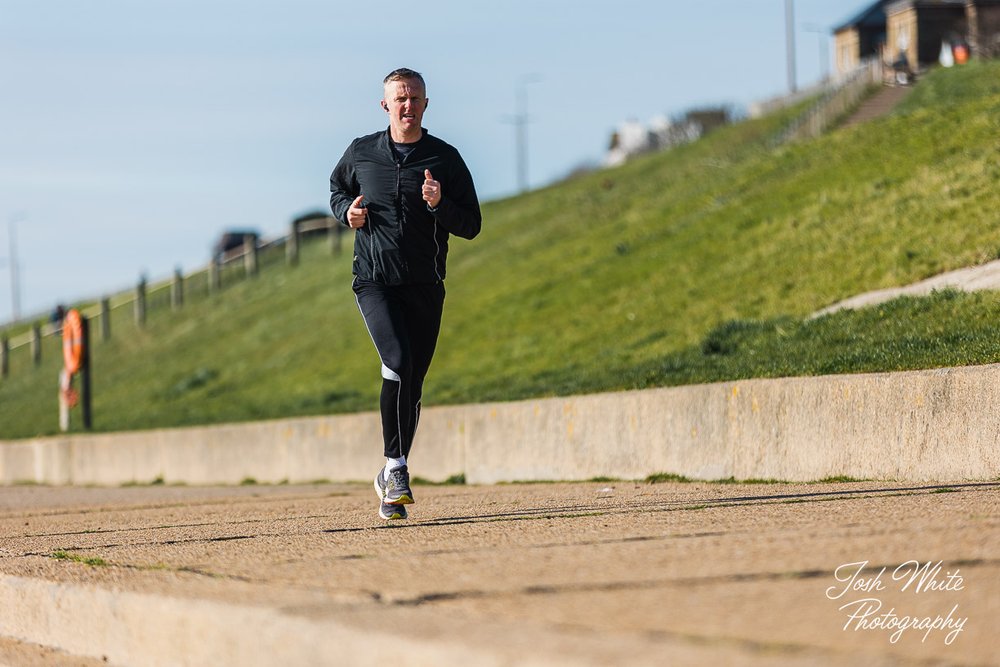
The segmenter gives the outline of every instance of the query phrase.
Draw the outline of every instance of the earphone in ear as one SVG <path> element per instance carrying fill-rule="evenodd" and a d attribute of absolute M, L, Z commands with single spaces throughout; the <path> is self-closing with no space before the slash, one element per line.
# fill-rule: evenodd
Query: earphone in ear
<path fill-rule="evenodd" d="M 382 108 L 387 112 L 389 112 L 389 109 L 387 104 L 383 101 L 381 104 Z"/>

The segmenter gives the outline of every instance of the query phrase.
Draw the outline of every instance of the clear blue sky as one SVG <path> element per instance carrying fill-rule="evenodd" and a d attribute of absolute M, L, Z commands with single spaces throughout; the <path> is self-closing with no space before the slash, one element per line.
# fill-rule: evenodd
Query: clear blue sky
<path fill-rule="evenodd" d="M 644 122 L 659 114 L 673 115 L 696 105 L 729 103 L 740 107 L 787 91 L 784 0 L 615 0 L 512 0 L 488 3 L 442 0 L 416 3 L 321 0 L 109 0 L 0 1 L 0 324 L 12 316 L 8 229 L 15 228 L 20 269 L 22 315 L 46 311 L 59 302 L 98 296 L 132 286 L 143 273 L 155 280 L 205 265 L 213 240 L 227 227 L 255 227 L 268 236 L 283 234 L 294 215 L 327 206 L 329 172 L 351 139 L 387 125 L 379 104 L 383 75 L 403 65 L 425 74 L 430 104 L 423 125 L 461 150 L 484 201 L 512 194 L 517 185 L 513 126 L 503 121 L 515 112 L 515 91 L 522 76 L 536 73 L 540 80 L 528 86 L 530 184 L 535 187 L 557 180 L 582 163 L 600 161 L 614 127 L 630 117 Z M 813 30 L 841 23 L 869 3 L 859 0 L 795 0 L 798 85 L 814 83 L 820 75 L 820 35 Z"/>

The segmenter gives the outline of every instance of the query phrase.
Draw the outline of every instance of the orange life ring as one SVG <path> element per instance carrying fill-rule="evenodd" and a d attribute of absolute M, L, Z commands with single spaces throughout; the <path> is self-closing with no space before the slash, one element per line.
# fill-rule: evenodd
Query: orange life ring
<path fill-rule="evenodd" d="M 63 350 L 65 367 L 68 374 L 72 375 L 80 371 L 83 355 L 83 327 L 80 313 L 75 309 L 70 309 L 66 315 L 63 324 Z"/>

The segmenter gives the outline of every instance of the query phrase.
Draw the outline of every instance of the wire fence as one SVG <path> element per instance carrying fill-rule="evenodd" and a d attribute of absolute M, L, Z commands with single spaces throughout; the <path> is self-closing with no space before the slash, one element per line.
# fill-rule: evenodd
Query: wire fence
<path fill-rule="evenodd" d="M 295 266 L 299 263 L 301 242 L 306 238 L 326 234 L 330 254 L 339 254 L 342 250 L 344 227 L 332 217 L 315 217 L 293 222 L 289 234 L 269 241 L 262 241 L 255 235 L 244 236 L 242 245 L 212 257 L 206 265 L 188 273 L 176 269 L 172 276 L 151 283 L 143 276 L 133 289 L 76 305 L 82 316 L 92 322 L 91 340 L 109 341 L 114 333 L 130 321 L 133 328 L 144 328 L 149 312 L 167 310 L 179 311 L 187 304 L 206 299 L 237 283 L 254 277 L 261 272 L 280 266 Z M 34 321 L 10 323 L 5 331 L 0 332 L 0 379 L 10 376 L 13 355 L 20 349 L 30 353 L 30 364 L 18 365 L 40 367 L 43 355 L 60 348 L 47 341 L 62 334 L 62 323 L 54 316 L 47 321 L 38 317 Z"/>

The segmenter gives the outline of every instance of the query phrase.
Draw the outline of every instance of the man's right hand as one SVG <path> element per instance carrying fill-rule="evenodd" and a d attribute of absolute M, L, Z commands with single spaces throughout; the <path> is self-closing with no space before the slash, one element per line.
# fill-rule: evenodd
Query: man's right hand
<path fill-rule="evenodd" d="M 360 195 L 353 201 L 346 214 L 348 226 L 353 229 L 357 229 L 365 225 L 366 221 L 366 210 L 362 202 L 364 195 Z"/>

